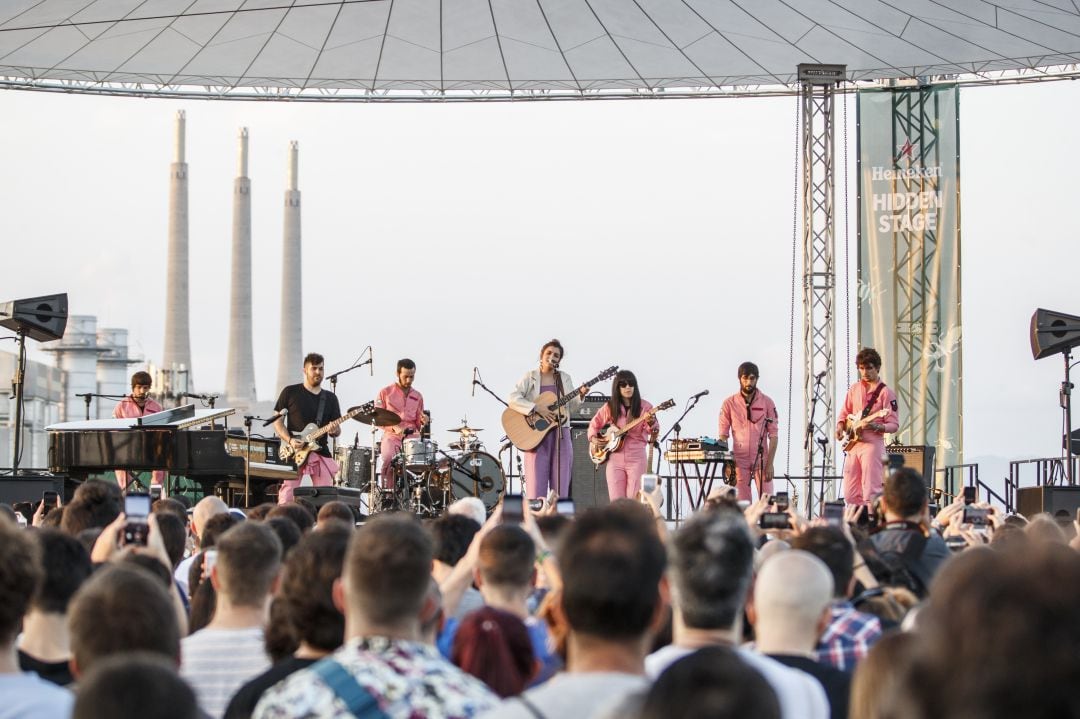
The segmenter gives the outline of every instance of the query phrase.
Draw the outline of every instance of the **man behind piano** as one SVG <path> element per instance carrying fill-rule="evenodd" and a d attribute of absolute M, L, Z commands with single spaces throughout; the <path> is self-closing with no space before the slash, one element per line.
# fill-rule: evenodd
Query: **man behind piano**
<path fill-rule="evenodd" d="M 281 441 L 291 443 L 294 449 L 301 449 L 305 444 L 294 436 L 311 424 L 321 427 L 340 417 L 341 413 L 337 395 L 321 388 L 324 371 L 324 357 L 316 353 L 309 353 L 304 360 L 304 383 L 284 387 L 273 409 L 280 415 L 283 409 L 287 411 L 285 417 L 278 416 L 274 424 L 274 431 Z M 318 450 L 310 453 L 303 464 L 297 468 L 297 479 L 285 480 L 278 494 L 278 504 L 286 504 L 292 500 L 294 491 L 305 474 L 310 476 L 314 486 L 331 486 L 339 466 L 331 457 L 326 436 L 340 436 L 340 428 L 335 426 L 318 439 Z"/>
<path fill-rule="evenodd" d="M 152 385 L 152 379 L 150 373 L 143 371 L 138 371 L 132 375 L 131 380 L 132 391 L 114 407 L 113 418 L 135 418 L 163 411 L 162 406 L 149 396 Z M 115 470 L 117 481 L 122 491 L 125 491 L 130 479 L 130 474 L 123 470 Z M 165 471 L 153 471 L 152 484 L 164 485 Z"/>

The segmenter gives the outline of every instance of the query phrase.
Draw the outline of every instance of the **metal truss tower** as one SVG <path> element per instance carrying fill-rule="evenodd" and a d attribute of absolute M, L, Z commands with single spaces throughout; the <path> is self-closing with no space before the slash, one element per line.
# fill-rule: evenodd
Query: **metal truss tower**
<path fill-rule="evenodd" d="M 836 87 L 845 77 L 845 67 L 840 65 L 799 65 L 802 137 L 803 259 L 803 301 L 804 407 L 808 427 L 816 389 L 817 399 L 810 439 L 805 452 L 804 466 L 807 476 L 815 475 L 814 467 L 821 468 L 824 463 L 826 477 L 834 475 L 835 379 L 835 293 L 836 275 L 834 261 L 834 100 Z M 826 498 L 835 496 L 831 481 L 824 489 Z M 821 445 L 817 440 L 821 438 L 829 440 Z M 818 375 L 823 372 L 822 381 L 818 383 Z"/>
<path fill-rule="evenodd" d="M 904 444 L 936 444 L 939 420 L 939 385 L 929 378 L 926 365 L 931 347 L 941 332 L 941 307 L 934 275 L 938 253 L 938 232 L 935 226 L 897 231 L 894 252 L 894 310 L 896 321 L 894 344 L 897 352 L 894 385 L 902 409 L 897 437 Z M 934 119 L 941 115 L 930 105 L 940 98 L 933 88 L 925 87 L 892 94 L 892 146 L 898 149 L 893 163 L 896 169 L 905 169 L 914 165 L 925 167 L 940 166 L 939 129 Z M 936 176 L 901 177 L 895 180 L 895 193 L 939 192 L 941 179 Z"/>

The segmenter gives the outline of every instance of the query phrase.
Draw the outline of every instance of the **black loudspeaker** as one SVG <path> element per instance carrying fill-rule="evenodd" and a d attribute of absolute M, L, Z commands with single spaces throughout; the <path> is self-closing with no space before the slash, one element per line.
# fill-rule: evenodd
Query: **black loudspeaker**
<path fill-rule="evenodd" d="M 581 426 L 587 426 L 597 412 L 610 400 L 610 396 L 597 393 L 593 393 L 586 396 L 581 405 L 570 417 L 570 422 L 572 427 Z"/>
<path fill-rule="evenodd" d="M 317 509 L 332 501 L 339 501 L 348 505 L 352 510 L 357 521 L 363 520 L 364 516 L 361 510 L 361 490 L 347 487 L 299 487 L 294 490 L 294 497 L 307 499 L 315 505 Z"/>
<path fill-rule="evenodd" d="M 1038 308 L 1031 318 L 1030 333 L 1030 340 L 1033 357 L 1037 360 L 1055 354 L 1062 352 L 1080 344 L 1080 317 Z"/>
<path fill-rule="evenodd" d="M 935 462 L 936 448 L 932 446 L 916 446 L 890 445 L 885 447 L 888 454 L 899 454 L 903 456 L 904 460 L 903 466 L 914 469 L 921 474 L 928 487 L 933 487 L 935 478 Z"/>
<path fill-rule="evenodd" d="M 571 478 L 571 496 L 575 504 L 575 511 L 582 511 L 589 508 L 606 506 L 609 502 L 605 469 L 603 465 L 596 467 L 590 459 L 587 435 L 588 425 L 571 427 L 571 435 L 574 454 Z"/>
<path fill-rule="evenodd" d="M 1046 512 L 1053 515 L 1060 511 L 1064 511 L 1070 518 L 1076 518 L 1077 509 L 1080 508 L 1080 486 L 1044 486 L 1038 487 L 1021 488 L 1017 492 L 1017 511 L 1029 519 L 1036 514 Z"/>
<path fill-rule="evenodd" d="M 61 339 L 65 332 L 68 315 L 68 306 L 67 293 L 17 300 L 0 304 L 0 326 L 23 334 L 37 341 L 48 341 Z"/>
<path fill-rule="evenodd" d="M 41 501 L 45 491 L 65 492 L 65 477 L 61 475 L 53 476 L 27 475 L 19 475 L 15 477 L 6 477 L 0 478 L 0 503 L 5 503 L 13 506 L 18 503 L 32 502 L 36 510 L 37 503 Z M 70 494 L 64 495 L 65 505 L 70 498 Z"/>

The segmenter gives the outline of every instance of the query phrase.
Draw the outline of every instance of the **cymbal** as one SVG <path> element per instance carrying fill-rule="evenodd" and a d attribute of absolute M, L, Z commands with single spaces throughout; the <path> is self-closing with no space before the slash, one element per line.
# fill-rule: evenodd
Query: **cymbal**
<path fill-rule="evenodd" d="M 397 414 L 384 408 L 374 408 L 370 411 L 361 413 L 352 418 L 361 423 L 379 427 L 392 426 L 401 423 L 401 417 Z"/>
<path fill-rule="evenodd" d="M 483 431 L 483 428 L 479 428 L 469 427 L 467 424 L 460 427 L 447 430 L 449 432 L 453 432 L 463 434 L 469 434 L 478 432 Z"/>

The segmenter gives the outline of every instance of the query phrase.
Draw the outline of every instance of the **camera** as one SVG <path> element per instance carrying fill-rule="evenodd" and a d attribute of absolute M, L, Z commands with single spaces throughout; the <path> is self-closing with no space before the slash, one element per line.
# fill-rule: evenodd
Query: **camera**
<path fill-rule="evenodd" d="M 963 489 L 963 500 L 965 505 L 969 505 L 973 504 L 976 500 L 976 487 L 972 486 L 965 486 Z"/>
<path fill-rule="evenodd" d="M 768 530 L 773 529 L 780 530 L 792 528 L 789 515 L 785 512 L 765 512 L 760 517 L 758 523 L 759 528 Z"/>
<path fill-rule="evenodd" d="M 781 492 L 776 492 L 772 499 L 776 506 L 777 512 L 786 512 L 789 506 L 789 495 L 787 491 L 783 491 Z"/>

